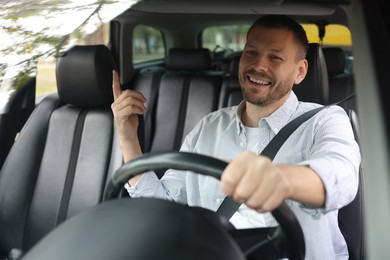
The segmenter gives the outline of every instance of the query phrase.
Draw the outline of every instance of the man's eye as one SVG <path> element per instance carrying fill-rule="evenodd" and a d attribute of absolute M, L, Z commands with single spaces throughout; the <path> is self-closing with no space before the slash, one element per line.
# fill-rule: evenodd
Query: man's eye
<path fill-rule="evenodd" d="M 270 56 L 271 60 L 278 60 L 282 61 L 283 60 L 280 56 L 272 55 Z"/>

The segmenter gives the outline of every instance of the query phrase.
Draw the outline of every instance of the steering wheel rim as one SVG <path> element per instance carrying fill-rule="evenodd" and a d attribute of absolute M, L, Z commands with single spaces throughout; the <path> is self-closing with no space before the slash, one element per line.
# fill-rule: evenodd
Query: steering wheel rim
<path fill-rule="evenodd" d="M 125 183 L 130 179 L 146 171 L 164 169 L 170 168 L 180 170 L 192 171 L 204 175 L 213 177 L 220 180 L 222 173 L 228 163 L 222 160 L 201 154 L 185 152 L 150 152 L 127 162 L 120 168 L 116 172 L 109 183 L 105 192 L 104 197 L 105 201 L 117 198 Z M 299 223 L 291 209 L 290 209 L 284 201 L 279 207 L 271 212 L 273 216 L 278 222 L 291 245 L 293 255 L 293 259 L 304 259 L 305 253 L 305 245 L 303 232 Z"/>

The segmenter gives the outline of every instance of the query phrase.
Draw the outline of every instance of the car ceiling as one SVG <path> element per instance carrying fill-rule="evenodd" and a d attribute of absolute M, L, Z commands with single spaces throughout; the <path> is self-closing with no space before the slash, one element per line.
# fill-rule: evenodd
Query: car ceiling
<path fill-rule="evenodd" d="M 246 0 L 242 1 L 230 0 L 213 0 L 209 1 L 203 0 L 198 1 L 180 0 L 144 0 L 138 2 L 117 18 L 119 20 L 135 23 L 142 20 L 147 25 L 151 25 L 167 29 L 178 30 L 184 29 L 189 24 L 181 23 L 177 23 L 177 20 L 188 19 L 188 14 L 196 14 L 196 16 L 191 17 L 193 26 L 201 28 L 205 25 L 210 26 L 210 24 L 218 25 L 222 25 L 242 23 L 250 23 L 261 15 L 274 13 L 291 15 L 290 16 L 303 23 L 317 23 L 321 21 L 328 23 L 342 24 L 347 25 L 347 19 L 342 5 L 333 4 L 337 2 L 345 5 L 346 1 L 338 1 L 320 0 L 314 1 L 317 4 L 312 4 L 313 1 L 296 0 L 288 0 L 284 1 L 278 0 L 266 0 L 260 1 Z"/>

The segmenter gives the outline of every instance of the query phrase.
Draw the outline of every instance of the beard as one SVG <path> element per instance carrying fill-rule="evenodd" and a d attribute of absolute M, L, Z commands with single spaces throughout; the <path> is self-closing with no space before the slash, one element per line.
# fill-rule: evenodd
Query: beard
<path fill-rule="evenodd" d="M 248 86 L 244 82 L 249 79 L 242 75 L 250 74 L 267 79 L 267 75 L 262 73 L 254 72 L 252 69 L 249 73 L 243 74 L 239 74 L 239 81 L 241 85 L 241 89 L 243 97 L 245 101 L 255 105 L 264 107 L 274 103 L 280 100 L 292 90 L 293 82 L 279 82 L 279 84 L 270 86 L 270 90 L 268 94 L 264 96 L 265 95 L 258 95 L 261 91 L 261 90 Z"/>
<path fill-rule="evenodd" d="M 261 92 L 258 89 L 241 87 L 242 93 L 245 101 L 258 106 L 267 106 L 273 103 L 274 103 L 282 98 L 291 91 L 291 87 L 284 87 L 280 86 L 275 89 L 275 91 L 271 92 L 265 96 L 257 97 L 257 93 Z M 274 88 L 274 86 L 271 87 Z"/>

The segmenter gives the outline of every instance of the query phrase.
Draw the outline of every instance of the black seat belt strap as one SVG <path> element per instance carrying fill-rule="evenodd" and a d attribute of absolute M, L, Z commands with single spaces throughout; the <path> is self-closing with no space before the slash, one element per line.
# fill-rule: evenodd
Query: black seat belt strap
<path fill-rule="evenodd" d="M 277 135 L 273 138 L 260 154 L 268 157 L 273 160 L 280 148 L 288 137 L 304 122 L 313 116 L 318 112 L 326 106 L 323 106 L 318 108 L 311 110 L 303 114 L 291 121 L 281 129 Z M 232 197 L 228 196 L 223 201 L 220 206 L 217 210 L 217 214 L 218 213 L 230 219 L 240 206 L 242 204 L 233 200 Z"/>
<path fill-rule="evenodd" d="M 163 74 L 164 73 L 159 71 L 154 74 L 152 80 L 152 86 L 150 96 L 148 103 L 147 110 L 145 115 L 143 121 L 142 129 L 145 136 L 144 137 L 143 152 L 147 152 L 150 150 L 151 146 L 151 140 L 153 135 L 152 130 L 154 128 L 151 116 L 152 115 L 156 105 L 160 82 L 163 75 Z M 146 125 L 147 127 L 144 126 Z"/>

